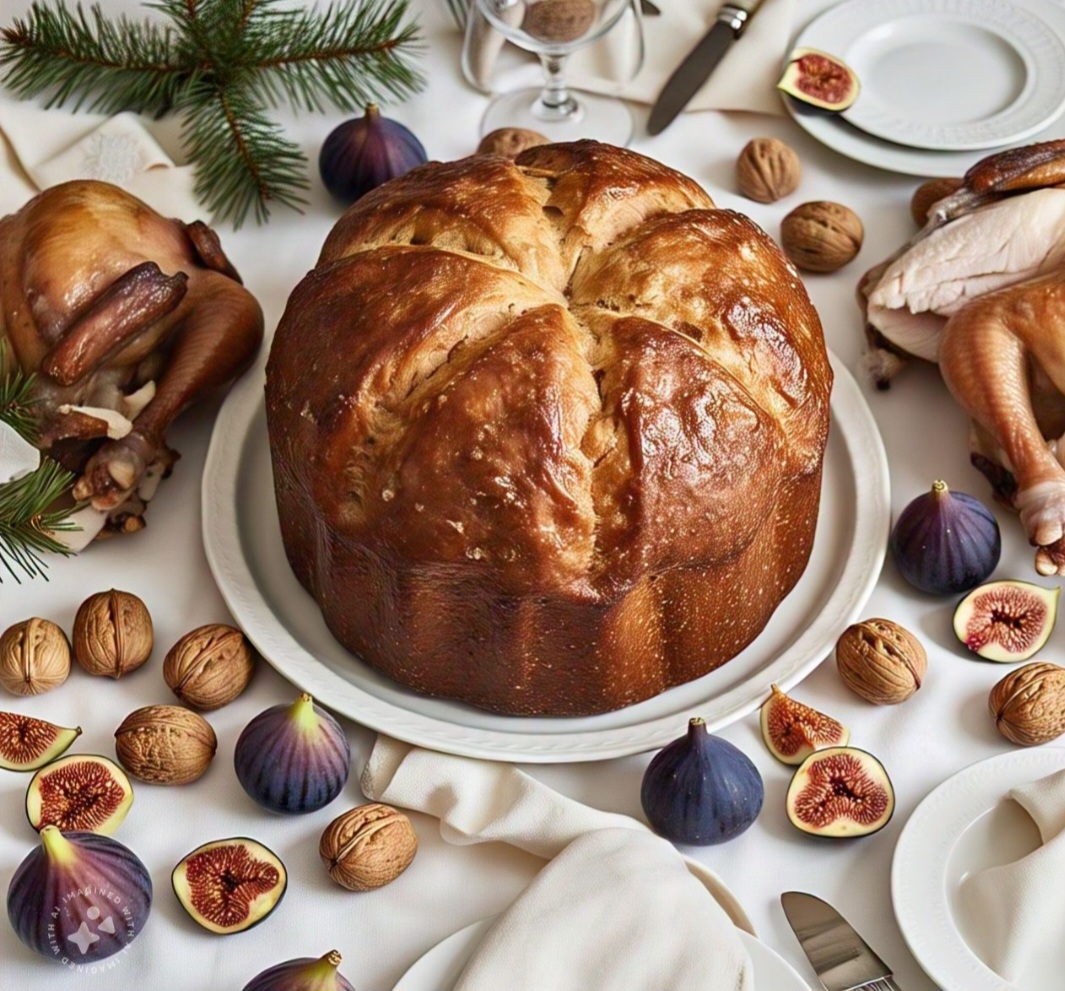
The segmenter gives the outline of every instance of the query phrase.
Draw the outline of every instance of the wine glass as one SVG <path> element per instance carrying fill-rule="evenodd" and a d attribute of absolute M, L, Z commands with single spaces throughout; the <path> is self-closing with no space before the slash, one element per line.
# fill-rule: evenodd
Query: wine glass
<path fill-rule="evenodd" d="M 543 68 L 544 82 L 542 86 L 517 90 L 495 98 L 487 109 L 481 125 L 482 135 L 502 127 L 521 127 L 540 132 L 554 142 L 590 138 L 621 146 L 627 145 L 633 134 L 633 119 L 628 107 L 618 98 L 583 91 L 577 94 L 568 85 L 565 75 L 566 62 L 570 54 L 603 38 L 627 13 L 635 18 L 637 31 L 640 27 L 639 0 L 476 0 L 480 10 L 491 25 L 514 44 L 537 55 Z"/>

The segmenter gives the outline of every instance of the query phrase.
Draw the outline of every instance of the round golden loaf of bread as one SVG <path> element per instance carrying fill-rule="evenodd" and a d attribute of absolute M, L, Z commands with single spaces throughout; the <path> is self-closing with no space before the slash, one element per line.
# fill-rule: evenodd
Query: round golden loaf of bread
<path fill-rule="evenodd" d="M 806 567 L 817 518 L 832 378 L 819 320 L 794 269 L 767 235 L 743 215 L 718 208 L 693 181 L 639 154 L 592 142 L 532 147 L 513 161 L 490 155 L 425 165 L 361 198 L 332 229 L 317 265 L 292 293 L 272 345 L 267 371 L 266 408 L 280 522 L 288 559 L 339 641 L 375 668 L 414 690 L 509 714 L 582 715 L 625 707 L 708 672 L 735 655 L 757 635 Z"/>

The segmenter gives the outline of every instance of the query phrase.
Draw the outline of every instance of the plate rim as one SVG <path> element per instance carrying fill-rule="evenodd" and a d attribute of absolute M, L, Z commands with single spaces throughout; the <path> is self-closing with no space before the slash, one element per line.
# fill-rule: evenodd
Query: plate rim
<path fill-rule="evenodd" d="M 1001 151 L 1033 139 L 1050 140 L 1065 136 L 1061 115 L 1054 118 L 1042 129 L 1021 140 L 979 150 L 938 151 L 899 145 L 871 135 L 835 115 L 809 111 L 791 98 L 781 94 L 785 111 L 798 127 L 824 147 L 854 161 L 895 174 L 908 175 L 925 178 L 961 176 L 974 164 L 993 151 Z M 1058 37 L 1065 38 L 1065 10 L 1049 0 L 1021 0 L 1017 5 L 1030 12 L 1037 12 Z M 792 44 L 792 48 L 808 45 L 806 33 L 819 14 L 799 31 Z"/>
<path fill-rule="evenodd" d="M 1016 777 L 1023 768 L 1035 768 L 1037 777 L 1065 767 L 1065 747 L 1046 746 L 1038 748 L 1011 751 L 973 762 L 933 788 L 915 808 L 900 833 L 892 859 L 890 883 L 893 912 L 907 946 L 924 971 L 945 991 L 1025 991 L 992 972 L 971 950 L 952 921 L 944 875 L 952 853 L 964 829 L 1000 801 L 1009 788 L 1033 779 Z M 944 827 L 941 805 L 949 801 L 955 806 L 949 822 Z"/>
<path fill-rule="evenodd" d="M 264 658 L 287 679 L 329 707 L 367 727 L 412 744 L 462 756 L 532 763 L 557 763 L 611 759 L 664 746 L 681 732 L 688 716 L 675 713 L 654 717 L 628 726 L 554 733 L 516 732 L 469 726 L 403 708 L 366 692 L 316 660 L 272 612 L 242 553 L 236 498 L 244 442 L 262 400 L 265 360 L 262 354 L 256 365 L 230 390 L 215 421 L 201 481 L 202 533 L 207 563 L 228 609 Z M 835 378 L 831 396 L 832 418 L 851 465 L 863 468 L 854 474 L 857 491 L 854 529 L 837 582 L 815 619 L 773 662 L 779 670 L 765 676 L 787 691 L 815 669 L 828 654 L 840 630 L 853 622 L 873 591 L 885 557 L 890 523 L 890 482 L 886 452 L 874 418 L 858 384 L 840 360 L 828 350 Z M 712 732 L 756 710 L 765 693 L 752 691 L 747 680 L 720 696 L 728 701 L 706 723 Z M 312 664 L 293 663 L 292 654 L 303 656 Z"/>
<path fill-rule="evenodd" d="M 469 937 L 475 930 L 480 936 L 482 928 L 486 933 L 492 923 L 498 918 L 498 914 L 478 919 L 452 932 L 427 949 L 408 967 L 393 986 L 391 991 L 410 991 L 409 987 L 403 988 L 409 977 L 430 955 L 441 950 L 443 946 L 453 940 L 457 943 L 461 943 L 464 937 Z M 753 943 L 777 962 L 791 971 L 795 978 L 795 991 L 807 989 L 806 983 L 790 963 L 776 951 L 763 942 L 754 934 L 738 928 L 740 938 L 749 954 Z M 451 991 L 451 989 L 438 988 L 434 991 Z M 774 991 L 787 991 L 775 988 Z"/>
<path fill-rule="evenodd" d="M 890 21 L 917 16 L 951 15 L 994 33 L 1008 44 L 1024 61 L 1028 75 L 1022 94 L 1007 108 L 983 120 L 993 119 L 1008 112 L 1015 112 L 1027 93 L 1029 101 L 1038 93 L 1039 54 L 1019 29 L 1010 32 L 1011 28 L 1025 23 L 1032 35 L 1055 50 L 1060 84 L 1054 97 L 1036 120 L 1028 122 L 1018 129 L 998 136 L 934 143 L 930 136 L 919 140 L 885 130 L 885 123 L 861 114 L 861 100 L 841 115 L 851 124 L 877 139 L 905 147 L 927 151 L 952 152 L 983 150 L 1022 140 L 1050 126 L 1065 109 L 1065 42 L 1035 10 L 1003 0 L 996 0 L 991 6 L 997 11 L 1004 10 L 1009 16 L 1005 24 L 994 24 L 974 8 L 988 5 L 987 0 L 890 0 L 890 10 L 885 12 L 883 0 L 848 0 L 825 10 L 803 29 L 802 36 L 821 34 L 821 42 L 814 38 L 801 43 L 806 46 L 833 52 L 847 62 L 849 49 L 839 48 L 838 40 L 825 39 L 825 31 L 855 35 L 856 30 L 847 21 L 865 19 L 861 34 L 846 41 L 851 47 L 871 30 L 881 28 Z"/>

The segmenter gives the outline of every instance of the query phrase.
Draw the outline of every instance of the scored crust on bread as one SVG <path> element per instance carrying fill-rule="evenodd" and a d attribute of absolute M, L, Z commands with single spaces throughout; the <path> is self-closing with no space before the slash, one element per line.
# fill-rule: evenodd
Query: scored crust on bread
<path fill-rule="evenodd" d="M 817 517 L 831 378 L 819 320 L 794 270 L 768 236 L 742 215 L 718 208 L 693 181 L 643 156 L 592 142 L 531 148 L 513 162 L 492 155 L 425 165 L 361 198 L 334 227 L 314 268 L 294 291 L 276 333 L 267 370 L 267 416 L 282 536 L 294 573 L 316 599 L 334 636 L 368 663 L 410 688 L 510 714 L 581 715 L 624 707 L 704 674 L 732 657 L 754 638 L 806 567 Z"/>

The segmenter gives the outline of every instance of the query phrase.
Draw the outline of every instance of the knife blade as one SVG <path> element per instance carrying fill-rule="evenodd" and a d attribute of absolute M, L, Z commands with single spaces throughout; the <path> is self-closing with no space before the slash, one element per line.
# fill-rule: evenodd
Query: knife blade
<path fill-rule="evenodd" d="M 663 87 L 650 113 L 647 128 L 650 135 L 657 135 L 671 123 L 701 87 L 724 56 L 733 42 L 741 37 L 747 25 L 763 0 L 745 0 L 741 3 L 726 3 L 718 13 L 713 25 L 674 71 Z"/>
<path fill-rule="evenodd" d="M 834 908 L 820 898 L 804 892 L 791 891 L 781 894 L 781 903 L 788 921 L 809 961 L 826 991 L 854 991 L 859 988 L 875 991 L 900 991 L 893 980 L 892 971 Z"/>

